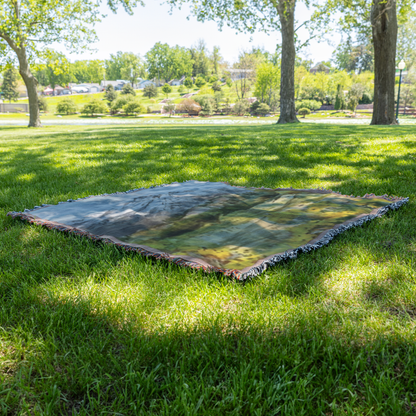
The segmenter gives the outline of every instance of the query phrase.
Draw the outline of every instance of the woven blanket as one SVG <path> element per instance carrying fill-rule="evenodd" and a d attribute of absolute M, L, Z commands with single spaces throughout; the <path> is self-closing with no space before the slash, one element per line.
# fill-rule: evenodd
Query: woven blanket
<path fill-rule="evenodd" d="M 362 197 L 345 196 L 328 190 L 271 189 L 238 187 L 223 183 L 188 181 L 112 194 L 107 194 L 64 202 L 57 205 L 44 205 L 22 212 L 12 212 L 8 214 L 49 228 L 73 233 L 120 246 L 147 256 L 173 261 L 177 264 L 221 273 L 242 280 L 255 276 L 280 261 L 296 257 L 298 253 L 311 251 L 326 244 L 338 234 L 352 227 L 360 225 L 404 204 L 409 198 L 388 198 L 384 196 L 366 195 Z"/>

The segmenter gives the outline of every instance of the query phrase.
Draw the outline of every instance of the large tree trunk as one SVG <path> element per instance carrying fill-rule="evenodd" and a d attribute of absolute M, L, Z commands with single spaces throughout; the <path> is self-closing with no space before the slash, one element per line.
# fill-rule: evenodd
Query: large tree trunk
<path fill-rule="evenodd" d="M 38 103 L 37 84 L 38 84 L 37 80 L 31 72 L 30 69 L 25 48 L 18 48 L 16 52 L 19 62 L 19 72 L 22 77 L 24 82 L 27 89 L 29 101 L 29 108 L 30 118 L 28 127 L 41 127 L 39 106 Z"/>
<path fill-rule="evenodd" d="M 397 34 L 398 27 L 397 23 L 396 6 L 396 0 L 373 0 L 371 12 L 371 19 L 374 49 L 374 66 L 375 70 L 374 85 L 374 104 L 373 115 L 371 125 L 383 125 L 396 124 L 394 107 L 395 83 L 395 65 Z"/>
<path fill-rule="evenodd" d="M 299 122 L 296 116 L 295 103 L 295 82 L 294 75 L 296 51 L 295 52 L 294 29 L 294 22 L 295 4 L 296 0 L 279 0 L 277 7 L 280 19 L 282 40 L 281 69 L 280 98 L 280 116 L 277 124 L 294 123 Z"/>

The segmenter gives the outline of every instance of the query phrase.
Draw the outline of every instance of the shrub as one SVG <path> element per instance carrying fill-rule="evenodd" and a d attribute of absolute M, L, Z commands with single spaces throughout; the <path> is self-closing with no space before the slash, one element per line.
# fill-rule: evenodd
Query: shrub
<path fill-rule="evenodd" d="M 127 104 L 132 100 L 132 96 L 121 96 L 112 102 L 111 107 L 111 113 L 114 114 L 123 109 L 123 107 Z"/>
<path fill-rule="evenodd" d="M 184 94 L 186 91 L 186 89 L 184 85 L 180 85 L 178 91 L 180 94 Z"/>
<path fill-rule="evenodd" d="M 104 95 L 104 99 L 109 102 L 109 105 L 111 105 L 111 101 L 112 102 L 117 99 L 118 95 L 113 86 L 111 85 L 109 85 L 106 90 L 106 92 Z"/>
<path fill-rule="evenodd" d="M 202 77 L 198 77 L 195 82 L 195 85 L 199 88 L 200 88 L 204 85 L 206 84 L 205 78 L 204 80 Z"/>
<path fill-rule="evenodd" d="M 360 101 L 359 100 L 359 104 L 371 104 L 373 102 L 372 98 L 370 94 L 366 92 L 364 92 Z"/>
<path fill-rule="evenodd" d="M 200 104 L 201 110 L 200 115 L 208 116 L 213 114 L 217 106 L 216 101 L 214 97 L 210 95 L 198 95 L 194 97 L 196 103 Z"/>
<path fill-rule="evenodd" d="M 178 111 L 181 112 L 186 112 L 190 114 L 198 114 L 201 110 L 201 106 L 195 101 L 189 98 L 187 98 L 182 101 L 178 106 Z"/>
<path fill-rule="evenodd" d="M 345 98 L 344 93 L 342 87 L 342 85 L 338 84 L 337 89 L 337 93 L 335 101 L 334 109 L 337 110 L 345 110 L 346 108 Z"/>
<path fill-rule="evenodd" d="M 266 103 L 262 103 L 258 106 L 257 110 L 257 114 L 263 116 L 264 116 L 269 113 L 270 113 L 270 107 Z"/>
<path fill-rule="evenodd" d="M 162 90 L 164 94 L 165 92 L 166 96 L 167 98 L 169 94 L 170 93 L 172 92 L 172 87 L 168 84 L 167 83 L 163 85 Z"/>
<path fill-rule="evenodd" d="M 218 81 L 218 77 L 216 75 L 212 75 L 209 80 L 210 83 L 214 83 Z"/>
<path fill-rule="evenodd" d="M 192 78 L 188 77 L 184 80 L 184 85 L 188 90 L 189 93 L 189 89 L 193 87 L 193 82 Z"/>
<path fill-rule="evenodd" d="M 39 97 L 38 98 L 38 105 L 39 111 L 47 112 L 48 110 L 48 102 L 46 98 L 42 96 L 41 96 Z"/>
<path fill-rule="evenodd" d="M 122 107 L 127 116 L 131 114 L 137 114 L 142 113 L 144 112 L 144 108 L 138 101 L 134 100 L 131 100 L 128 102 Z"/>
<path fill-rule="evenodd" d="M 230 87 L 232 86 L 232 79 L 229 77 L 228 77 L 225 82 L 226 82 L 227 86 Z"/>
<path fill-rule="evenodd" d="M 88 114 L 92 116 L 96 114 L 102 114 L 107 112 L 107 106 L 101 101 L 95 98 L 96 99 L 92 99 L 89 103 L 85 104 L 82 110 L 80 111 L 84 114 Z"/>
<path fill-rule="evenodd" d="M 311 112 L 309 108 L 300 108 L 298 111 L 299 114 L 304 116 L 302 117 L 305 118 L 305 116 L 310 114 Z"/>
<path fill-rule="evenodd" d="M 250 107 L 250 103 L 246 100 L 244 99 L 242 99 L 236 103 L 232 109 L 232 112 L 237 115 L 241 116 L 247 113 Z"/>
<path fill-rule="evenodd" d="M 121 94 L 125 95 L 129 95 L 136 96 L 136 92 L 135 91 L 129 82 L 122 87 Z"/>
<path fill-rule="evenodd" d="M 220 83 L 217 81 L 215 81 L 212 85 L 212 87 L 211 87 L 213 91 L 218 92 L 220 92 L 222 88 L 221 87 Z"/>
<path fill-rule="evenodd" d="M 60 100 L 57 106 L 57 113 L 62 114 L 73 114 L 77 112 L 77 107 L 74 101 L 70 98 L 62 98 L 64 99 Z"/>
<path fill-rule="evenodd" d="M 173 102 L 174 101 L 168 100 L 163 108 L 163 110 L 171 116 L 172 114 L 175 110 L 176 106 Z"/>
<path fill-rule="evenodd" d="M 313 100 L 304 100 L 297 102 L 295 106 L 297 111 L 298 110 L 301 108 L 307 108 L 313 111 L 319 110 L 319 109 L 322 105 L 319 101 Z"/>
<path fill-rule="evenodd" d="M 156 86 L 154 84 L 150 84 L 146 86 L 145 86 L 143 90 L 143 96 L 148 98 L 150 99 L 154 97 L 157 97 L 158 94 Z"/>

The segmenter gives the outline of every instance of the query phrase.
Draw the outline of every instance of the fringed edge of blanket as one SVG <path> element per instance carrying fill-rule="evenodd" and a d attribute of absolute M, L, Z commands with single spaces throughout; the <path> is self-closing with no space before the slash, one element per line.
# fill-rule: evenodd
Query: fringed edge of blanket
<path fill-rule="evenodd" d="M 43 207 L 50 206 L 50 204 L 43 204 L 32 209 L 25 209 L 24 212 L 9 212 L 7 216 L 20 219 L 33 224 L 40 225 L 52 230 L 56 230 L 79 236 L 86 237 L 94 241 L 98 241 L 107 244 L 111 244 L 131 252 L 136 252 L 145 257 L 151 257 L 159 260 L 163 259 L 183 267 L 188 267 L 210 273 L 212 272 L 221 273 L 228 277 L 241 281 L 245 281 L 253 278 L 261 274 L 267 269 L 281 262 L 296 258 L 298 254 L 305 253 L 318 249 L 328 244 L 338 235 L 352 228 L 358 227 L 378 217 L 380 217 L 389 211 L 398 209 L 409 201 L 409 198 L 404 198 L 390 197 L 386 195 L 381 196 L 377 196 L 373 194 L 367 194 L 362 197 L 356 198 L 382 198 L 393 202 L 379 209 L 376 214 L 372 214 L 362 217 L 357 220 L 330 230 L 316 242 L 299 247 L 274 256 L 264 261 L 259 265 L 252 267 L 249 271 L 244 273 L 238 270 L 218 268 L 210 265 L 205 265 L 173 256 L 167 253 L 157 253 L 149 251 L 142 247 L 135 247 L 128 244 L 114 242 L 111 239 L 92 234 L 86 231 L 64 225 L 51 222 L 39 218 L 35 218 L 29 213 Z M 104 196 L 131 193 L 146 188 L 140 188 L 122 192 L 118 192 L 111 194 L 94 195 L 97 196 Z M 69 199 L 68 201 L 60 202 L 57 204 L 69 203 L 90 198 L 95 196 L 90 196 L 83 198 L 78 198 L 77 200 Z M 341 195 L 341 193 L 321 188 L 317 189 L 309 189 L 309 191 L 324 191 Z M 171 185 L 172 184 L 151 186 L 150 188 L 162 187 Z M 277 188 L 280 190 L 295 190 L 292 188 Z M 348 197 L 354 197 L 352 194 Z"/>

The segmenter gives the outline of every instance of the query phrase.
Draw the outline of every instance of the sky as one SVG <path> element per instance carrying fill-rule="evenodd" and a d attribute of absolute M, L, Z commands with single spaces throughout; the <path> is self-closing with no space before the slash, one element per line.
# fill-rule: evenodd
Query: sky
<path fill-rule="evenodd" d="M 72 61 L 79 59 L 109 59 L 110 55 L 118 51 L 138 53 L 142 56 L 158 42 L 167 43 L 171 46 L 177 45 L 188 48 L 196 44 L 198 39 L 204 39 L 209 50 L 218 45 L 225 60 L 231 63 L 236 61 L 240 51 L 250 49 L 254 46 L 262 46 L 270 52 L 274 51 L 280 39 L 279 32 L 273 32 L 269 34 L 257 33 L 253 35 L 239 33 L 225 26 L 221 32 L 215 22 L 199 22 L 192 15 L 188 21 L 189 7 L 181 10 L 176 9 L 170 14 L 170 6 L 161 4 L 159 0 L 146 0 L 146 7 L 136 7 L 133 16 L 129 16 L 122 8 L 114 15 L 106 6 L 101 9 L 108 16 L 95 26 L 99 41 L 92 46 L 97 50 L 76 55 L 72 54 L 67 57 Z M 331 59 L 332 52 L 334 48 L 326 43 L 313 42 L 308 48 L 301 53 L 302 57 L 312 59 L 315 63 Z M 302 22 L 310 16 L 310 12 L 305 5 L 299 2 L 297 6 L 297 21 Z M 303 42 L 309 38 L 305 30 L 299 33 Z"/>

